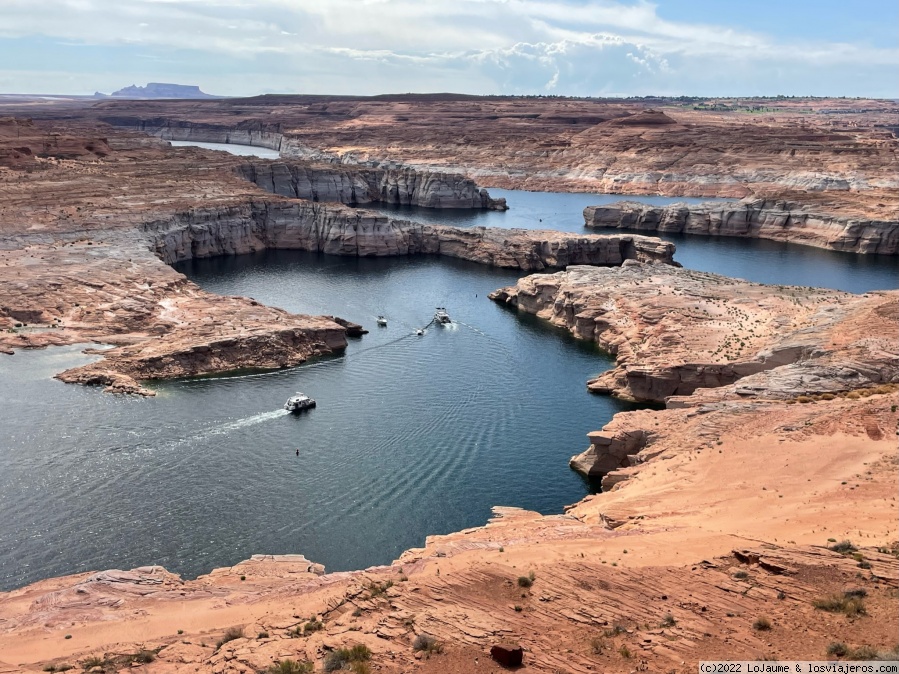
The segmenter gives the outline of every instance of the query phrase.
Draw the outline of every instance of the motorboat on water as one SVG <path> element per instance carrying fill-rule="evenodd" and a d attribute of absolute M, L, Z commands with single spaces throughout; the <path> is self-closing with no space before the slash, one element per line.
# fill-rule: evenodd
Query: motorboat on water
<path fill-rule="evenodd" d="M 434 322 L 440 324 L 448 324 L 452 322 L 445 308 L 441 307 L 437 307 L 434 316 Z"/>
<path fill-rule="evenodd" d="M 297 391 L 295 395 L 290 397 L 284 405 L 284 409 L 295 413 L 316 407 L 316 401 L 307 395 Z"/>
<path fill-rule="evenodd" d="M 386 327 L 387 325 L 387 320 L 383 315 L 379 315 L 376 320 L 378 326 L 382 327 Z"/>

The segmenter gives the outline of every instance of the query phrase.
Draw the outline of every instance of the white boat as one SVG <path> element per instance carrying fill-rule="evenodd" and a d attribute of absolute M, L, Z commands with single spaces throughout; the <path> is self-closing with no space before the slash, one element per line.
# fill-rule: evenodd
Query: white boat
<path fill-rule="evenodd" d="M 415 332 L 416 335 L 420 336 L 424 335 L 424 330 L 422 329 L 417 329 Z"/>
<path fill-rule="evenodd" d="M 387 326 L 387 320 L 384 316 L 380 315 L 379 315 L 376 320 L 378 326 L 385 327 Z"/>
<path fill-rule="evenodd" d="M 434 321 L 439 324 L 447 324 L 452 322 L 445 308 L 441 307 L 437 307 L 434 317 Z"/>
<path fill-rule="evenodd" d="M 291 412 L 299 412 L 308 409 L 314 408 L 316 405 L 316 401 L 307 395 L 297 391 L 296 395 L 289 397 L 283 408 Z"/>

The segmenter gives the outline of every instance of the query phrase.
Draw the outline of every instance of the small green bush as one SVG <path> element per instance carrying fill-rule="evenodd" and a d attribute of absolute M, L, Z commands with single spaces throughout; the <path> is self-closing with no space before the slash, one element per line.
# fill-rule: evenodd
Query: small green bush
<path fill-rule="evenodd" d="M 267 674 L 312 674 L 314 670 L 314 666 L 312 662 L 306 661 L 301 662 L 290 659 L 284 659 L 272 665 L 266 670 Z"/>
<path fill-rule="evenodd" d="M 676 620 L 672 613 L 667 613 L 664 617 L 661 623 L 661 627 L 672 627 L 676 625 Z"/>
<path fill-rule="evenodd" d="M 266 631 L 262 631 L 258 633 L 257 638 L 258 639 L 266 639 L 270 637 L 270 634 Z"/>
<path fill-rule="evenodd" d="M 304 625 L 303 630 L 303 634 L 309 634 L 318 631 L 322 630 L 324 626 L 322 622 L 317 620 L 311 620 Z"/>
<path fill-rule="evenodd" d="M 331 672 L 343 669 L 348 665 L 355 671 L 359 672 L 368 668 L 355 667 L 358 664 L 365 664 L 371 657 L 371 651 L 364 645 L 358 644 L 348 649 L 346 648 L 337 649 L 327 654 L 323 662 L 323 670 L 326 672 Z"/>
<path fill-rule="evenodd" d="M 600 637 L 595 637 L 590 641 L 591 652 L 595 655 L 601 655 L 606 647 L 606 643 L 604 639 Z"/>
<path fill-rule="evenodd" d="M 523 610 L 523 608 L 519 605 L 515 605 L 513 609 L 517 612 L 522 612 Z"/>
<path fill-rule="evenodd" d="M 517 580 L 518 586 L 523 588 L 527 588 L 531 587 L 533 583 L 532 579 L 526 576 L 520 576 Z"/>
<path fill-rule="evenodd" d="M 741 570 L 734 573 L 733 577 L 737 579 L 744 579 L 748 578 L 748 573 L 745 571 Z"/>
<path fill-rule="evenodd" d="M 618 651 L 623 658 L 628 659 L 632 657 L 632 653 L 626 645 L 622 645 Z"/>

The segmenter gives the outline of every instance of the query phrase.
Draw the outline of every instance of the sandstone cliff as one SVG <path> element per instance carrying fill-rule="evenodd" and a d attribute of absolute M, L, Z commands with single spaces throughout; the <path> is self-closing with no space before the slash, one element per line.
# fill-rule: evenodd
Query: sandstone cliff
<path fill-rule="evenodd" d="M 624 201 L 607 205 L 587 207 L 584 211 L 585 227 L 612 228 L 734 237 L 760 238 L 787 241 L 847 252 L 899 255 L 899 219 L 883 220 L 847 217 L 818 212 L 799 204 L 781 200 L 753 199 L 735 203 L 707 203 L 695 205 L 677 204 L 658 206 Z"/>
<path fill-rule="evenodd" d="M 808 402 L 812 396 L 829 398 L 859 390 L 879 390 L 899 381 L 899 290 L 860 295 L 802 287 L 768 286 L 672 267 L 650 267 L 627 261 L 621 268 L 605 269 L 574 266 L 553 275 L 534 275 L 521 279 L 516 286 L 493 292 L 490 298 L 542 317 L 596 343 L 616 356 L 616 367 L 588 383 L 589 390 L 639 401 L 666 402 L 669 407 L 697 407 L 726 401 L 771 400 Z M 626 464 L 647 444 L 646 427 L 625 431 L 590 433 L 591 448 L 572 459 L 572 467 L 586 474 L 602 474 Z"/>
<path fill-rule="evenodd" d="M 475 227 L 467 228 L 423 224 L 390 218 L 374 212 L 306 201 L 254 199 L 228 207 L 197 208 L 143 224 L 140 229 L 149 235 L 152 247 L 165 262 L 172 263 L 192 258 L 252 252 L 268 248 L 305 250 L 338 255 L 365 256 L 387 256 L 429 254 L 460 258 L 497 266 L 531 271 L 574 264 L 617 265 L 628 259 L 644 262 L 673 263 L 674 245 L 654 238 L 630 235 L 603 236 L 569 234 L 551 231 Z"/>
<path fill-rule="evenodd" d="M 628 262 L 619 268 L 570 267 L 564 272 L 526 276 L 515 286 L 494 292 L 491 298 L 566 327 L 576 336 L 593 341 L 616 356 L 616 367 L 589 383 L 590 390 L 635 400 L 660 402 L 675 396 L 689 396 L 699 389 L 727 387 L 739 381 L 740 386 L 724 389 L 736 397 L 790 398 L 797 395 L 841 391 L 864 386 L 899 381 L 899 313 L 894 309 L 898 292 L 878 292 L 863 296 L 812 288 L 764 285 L 668 266 L 649 266 Z M 776 386 L 765 386 L 764 382 L 780 376 Z"/>
<path fill-rule="evenodd" d="M 237 168 L 239 174 L 267 191 L 284 196 L 323 202 L 337 202 L 351 205 L 375 203 L 410 205 L 431 208 L 459 208 L 507 210 L 505 199 L 492 199 L 486 190 L 480 188 L 471 180 L 457 173 L 418 171 L 408 167 L 388 168 L 344 167 L 321 164 L 312 165 L 303 163 L 282 161 L 246 163 Z"/>

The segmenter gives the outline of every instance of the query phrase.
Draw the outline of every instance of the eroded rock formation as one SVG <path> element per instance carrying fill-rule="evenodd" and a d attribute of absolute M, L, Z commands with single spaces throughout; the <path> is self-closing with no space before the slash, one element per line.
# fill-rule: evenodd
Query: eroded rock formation
<path fill-rule="evenodd" d="M 640 401 L 660 401 L 693 394 L 698 389 L 718 388 L 714 395 L 736 397 L 790 398 L 801 394 L 828 393 L 899 381 L 899 291 L 874 292 L 861 296 L 831 290 L 785 286 L 769 286 L 668 266 L 649 266 L 627 262 L 621 268 L 569 267 L 566 271 L 548 275 L 540 274 L 522 278 L 516 286 L 496 291 L 490 298 L 568 328 L 575 336 L 593 341 L 616 356 L 616 367 L 588 383 L 590 390 Z"/>
<path fill-rule="evenodd" d="M 313 165 L 282 161 L 246 163 L 238 167 L 239 174 L 267 191 L 284 196 L 321 202 L 337 202 L 351 205 L 381 203 L 437 208 L 463 208 L 507 210 L 505 199 L 492 199 L 486 190 L 480 188 L 471 180 L 457 173 L 420 171 L 410 168 L 350 168 L 318 164 Z"/>
<path fill-rule="evenodd" d="M 735 237 L 760 238 L 785 241 L 856 253 L 899 255 L 899 219 L 886 220 L 855 218 L 824 213 L 799 204 L 781 200 L 754 199 L 735 203 L 709 203 L 694 205 L 678 204 L 658 206 L 625 201 L 607 205 L 587 207 L 584 211 L 585 227 L 608 228 Z"/>
<path fill-rule="evenodd" d="M 491 265 L 533 271 L 550 267 L 561 268 L 571 264 L 618 265 L 627 259 L 655 263 L 673 264 L 674 245 L 655 238 L 631 235 L 576 235 L 552 231 L 474 227 L 468 228 L 423 224 L 390 218 L 375 212 L 304 201 L 256 198 L 230 207 L 197 208 L 142 224 L 139 228 L 147 234 L 155 251 L 167 263 L 217 255 L 246 253 L 270 248 L 304 250 L 329 254 L 357 256 L 438 255 L 465 259 Z"/>

